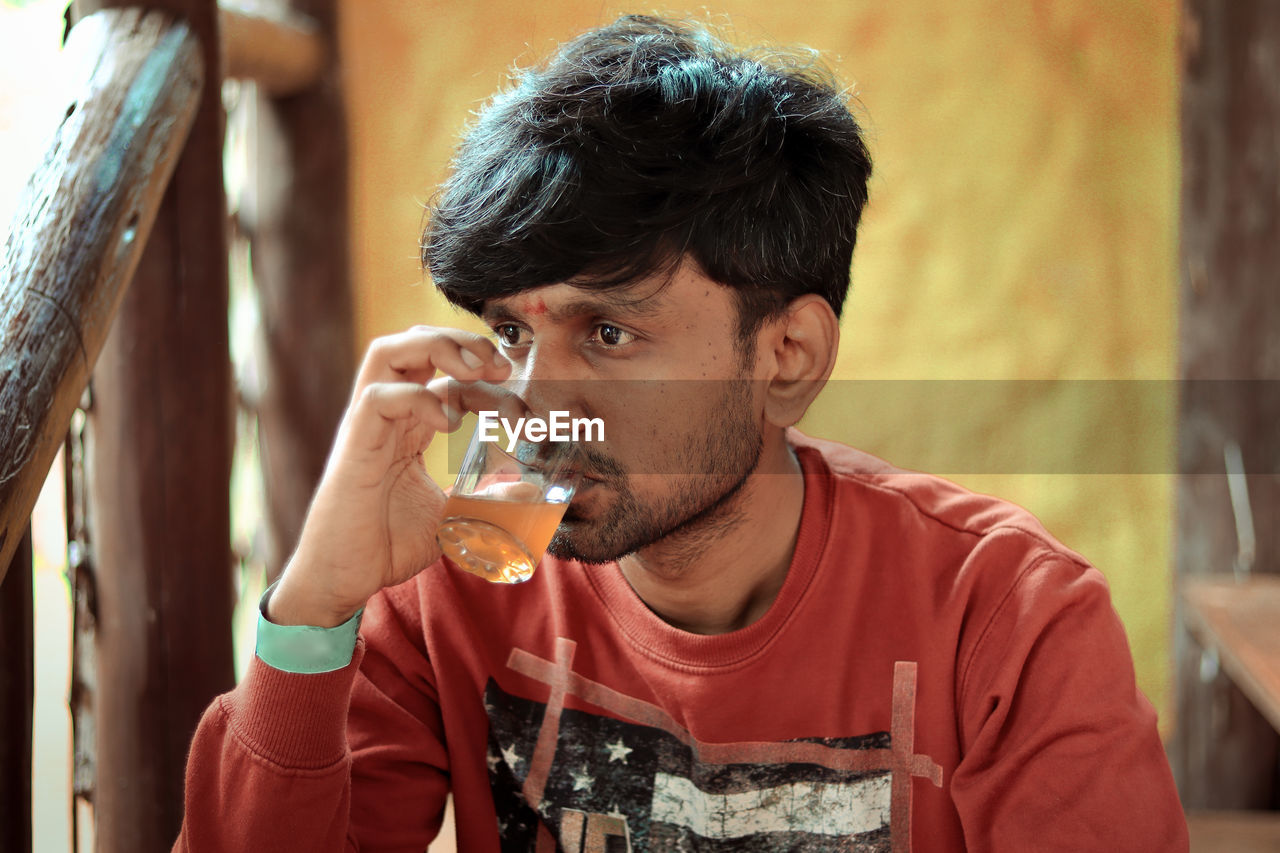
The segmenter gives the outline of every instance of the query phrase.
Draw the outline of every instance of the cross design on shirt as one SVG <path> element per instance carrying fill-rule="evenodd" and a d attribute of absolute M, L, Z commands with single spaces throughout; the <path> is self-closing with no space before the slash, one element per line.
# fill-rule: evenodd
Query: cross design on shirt
<path fill-rule="evenodd" d="M 892 693 L 890 747 L 855 750 L 834 748 L 821 743 L 793 741 L 777 743 L 703 743 L 658 706 L 624 694 L 572 671 L 576 642 L 557 637 L 554 648 L 554 662 L 519 649 L 511 650 L 507 667 L 548 685 L 550 692 L 522 791 L 526 803 L 539 812 L 555 754 L 566 696 L 573 695 L 621 717 L 665 731 L 689 747 L 700 762 L 710 764 L 807 762 L 832 769 L 854 772 L 889 771 L 891 775 L 890 827 L 891 849 L 897 853 L 910 850 L 911 778 L 926 778 L 936 787 L 942 787 L 942 768 L 928 755 L 914 753 L 917 662 L 895 661 Z M 585 817 L 566 821 L 560 831 L 575 836 L 560 843 L 568 849 L 579 849 L 586 826 Z M 555 850 L 555 842 L 544 823 L 539 825 L 537 851 Z M 615 747 L 605 744 L 612 753 Z"/>

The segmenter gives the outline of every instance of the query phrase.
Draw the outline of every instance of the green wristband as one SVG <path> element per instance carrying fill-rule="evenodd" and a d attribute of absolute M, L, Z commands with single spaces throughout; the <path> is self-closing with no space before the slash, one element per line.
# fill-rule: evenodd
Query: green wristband
<path fill-rule="evenodd" d="M 264 593 L 260 600 L 255 653 L 258 658 L 273 668 L 290 673 L 315 674 L 339 670 L 350 664 L 354 651 L 363 608 L 341 625 L 331 628 L 308 626 L 283 626 L 270 622 L 266 617 L 267 604 L 276 584 L 272 584 Z"/>

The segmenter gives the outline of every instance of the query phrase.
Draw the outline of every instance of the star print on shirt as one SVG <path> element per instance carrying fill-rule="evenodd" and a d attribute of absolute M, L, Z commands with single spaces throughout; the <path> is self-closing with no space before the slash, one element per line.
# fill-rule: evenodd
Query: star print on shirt
<path fill-rule="evenodd" d="M 573 641 L 558 639 L 554 660 L 513 649 L 508 667 L 552 686 L 551 703 L 506 692 L 491 678 L 483 700 L 497 710 L 490 719 L 487 752 L 504 757 L 489 775 L 495 811 L 509 821 L 500 841 L 503 850 L 532 850 L 548 841 L 564 850 L 605 850 L 621 838 L 622 850 L 855 850 L 877 853 L 909 849 L 910 785 L 919 776 L 941 789 L 942 769 L 928 754 L 914 752 L 916 663 L 896 662 L 892 693 L 883 700 L 894 728 L 857 734 L 811 735 L 775 742 L 703 742 L 653 704 L 619 694 L 573 671 Z M 588 708 L 571 707 L 567 699 L 581 695 Z"/>
<path fill-rule="evenodd" d="M 620 761 L 624 764 L 628 763 L 627 757 L 633 750 L 625 745 L 620 737 L 617 741 L 605 744 L 605 748 L 609 754 L 609 762 Z"/>
<path fill-rule="evenodd" d="M 580 772 L 576 771 L 571 771 L 571 777 L 573 781 L 573 790 L 577 791 L 581 790 L 590 791 L 595 781 L 593 777 L 589 775 L 588 769 L 584 766 Z"/>

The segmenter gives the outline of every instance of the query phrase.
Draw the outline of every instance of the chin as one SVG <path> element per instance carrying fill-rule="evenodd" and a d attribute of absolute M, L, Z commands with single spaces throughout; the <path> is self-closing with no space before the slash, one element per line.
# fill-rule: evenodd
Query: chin
<path fill-rule="evenodd" d="M 577 522 L 562 523 L 546 550 L 559 559 L 571 560 L 591 565 L 598 565 L 614 562 L 617 558 L 603 556 L 583 543 L 584 538 L 591 539 L 591 526 Z"/>

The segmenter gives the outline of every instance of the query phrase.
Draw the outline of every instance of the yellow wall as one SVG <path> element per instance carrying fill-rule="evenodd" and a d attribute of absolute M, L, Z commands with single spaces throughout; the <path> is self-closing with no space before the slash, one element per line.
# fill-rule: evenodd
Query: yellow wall
<path fill-rule="evenodd" d="M 1152 379 L 1173 376 L 1177 167 L 1175 4 L 1153 0 L 1057 0 L 1009 4 L 992 0 L 845 0 L 796 4 L 729 0 L 710 16 L 738 41 L 802 43 L 820 49 L 859 96 L 878 170 L 854 265 L 854 291 L 845 316 L 837 380 Z M 468 324 L 437 297 L 419 270 L 416 251 L 422 204 L 442 177 L 451 148 L 470 112 L 503 81 L 510 64 L 540 58 L 556 41 L 624 12 L 654 9 L 589 1 L 427 3 L 420 0 L 347 1 L 341 25 L 354 158 L 352 208 L 358 327 L 362 342 L 413 323 Z M 1168 720 L 1172 478 L 1166 474 L 991 474 L 962 452 L 1015 437 L 1054 445 L 1082 458 L 1122 426 L 1164 472 L 1172 463 L 1172 424 L 1167 406 L 1118 415 L 1110 402 L 1053 399 L 1054 387 L 1026 382 L 1021 403 L 969 414 L 944 430 L 919 430 L 921 422 L 937 422 L 927 405 L 917 414 L 896 406 L 869 411 L 860 384 L 842 382 L 826 393 L 804 426 L 814 434 L 846 438 L 901 465 L 957 458 L 956 480 L 1027 505 L 1053 532 L 1104 570 L 1133 645 L 1140 685 Z"/>

